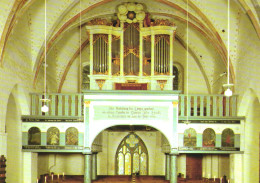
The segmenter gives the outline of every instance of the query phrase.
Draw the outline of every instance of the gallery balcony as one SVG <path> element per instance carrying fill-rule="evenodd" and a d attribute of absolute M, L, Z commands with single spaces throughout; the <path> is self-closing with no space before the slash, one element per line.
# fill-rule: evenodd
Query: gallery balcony
<path fill-rule="evenodd" d="M 224 118 L 228 118 L 237 117 L 237 102 L 238 96 L 234 95 L 230 97 L 226 97 L 223 95 L 193 95 L 175 94 L 179 96 L 179 101 L 178 105 L 179 109 L 179 118 L 182 119 L 189 117 L 190 119 L 199 118 Z M 41 111 L 41 107 L 45 104 L 42 100 L 40 100 L 44 98 L 44 94 L 33 93 L 31 96 L 31 110 L 30 115 L 35 116 L 39 116 L 62 117 L 60 116 L 67 117 L 69 116 L 74 117 L 79 117 L 83 116 L 84 94 L 66 94 L 54 93 L 46 95 L 46 96 L 50 101 L 46 103 L 49 108 L 49 111 L 45 113 Z"/>

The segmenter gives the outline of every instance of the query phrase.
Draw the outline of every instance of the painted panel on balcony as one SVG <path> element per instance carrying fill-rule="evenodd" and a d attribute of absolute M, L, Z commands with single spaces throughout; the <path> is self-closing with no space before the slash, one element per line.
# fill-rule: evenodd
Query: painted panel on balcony
<path fill-rule="evenodd" d="M 59 145 L 60 137 L 60 133 L 58 128 L 54 127 L 50 127 L 47 132 L 47 145 Z"/>
<path fill-rule="evenodd" d="M 232 130 L 228 128 L 228 129 L 223 130 L 222 135 L 222 139 L 221 137 L 222 141 L 222 147 L 234 147 L 234 134 L 233 130 Z"/>
<path fill-rule="evenodd" d="M 28 134 L 28 145 L 40 145 L 41 143 L 41 133 L 40 129 L 36 127 L 33 127 L 29 129 Z"/>
<path fill-rule="evenodd" d="M 214 130 L 210 128 L 208 128 L 204 130 L 203 135 L 203 147 L 215 147 L 216 139 L 216 135 Z"/>
<path fill-rule="evenodd" d="M 197 138 L 197 134 L 195 130 L 192 128 L 188 128 L 190 129 L 185 130 L 184 135 L 184 146 L 187 147 L 196 147 Z"/>
<path fill-rule="evenodd" d="M 67 129 L 66 132 L 66 145 L 78 145 L 78 131 L 75 127 L 71 127 Z"/>

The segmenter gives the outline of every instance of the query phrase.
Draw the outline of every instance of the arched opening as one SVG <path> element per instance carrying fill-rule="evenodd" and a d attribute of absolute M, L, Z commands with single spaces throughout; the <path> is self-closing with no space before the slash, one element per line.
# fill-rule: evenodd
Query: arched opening
<path fill-rule="evenodd" d="M 170 150 L 169 142 L 162 132 L 152 127 L 144 125 L 117 125 L 115 126 L 109 127 L 104 130 L 97 135 L 91 146 L 91 151 L 94 152 L 94 158 L 96 155 L 96 165 L 92 165 L 92 167 L 96 167 L 96 173 L 98 178 L 111 175 L 116 176 L 138 174 L 140 175 L 140 177 L 148 175 L 152 177 L 155 176 L 160 178 L 164 181 L 166 174 L 166 154 L 168 154 Z M 93 158 L 92 161 L 93 164 Z"/>

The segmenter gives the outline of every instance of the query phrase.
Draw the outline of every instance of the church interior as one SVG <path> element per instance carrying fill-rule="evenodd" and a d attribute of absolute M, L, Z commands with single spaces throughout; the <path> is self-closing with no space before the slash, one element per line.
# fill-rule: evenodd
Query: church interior
<path fill-rule="evenodd" d="M 259 183 L 260 179 L 260 84 L 260 0 L 93 0 L 0 0 L 0 148 L 0 183 L 109 183 L 144 182 L 157 183 Z"/>

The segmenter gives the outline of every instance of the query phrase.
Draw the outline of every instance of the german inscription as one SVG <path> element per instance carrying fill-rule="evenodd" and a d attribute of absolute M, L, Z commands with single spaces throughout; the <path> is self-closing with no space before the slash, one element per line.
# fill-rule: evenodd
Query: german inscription
<path fill-rule="evenodd" d="M 169 107 L 165 106 L 94 106 L 94 120 L 169 120 L 168 113 L 168 111 Z"/>

